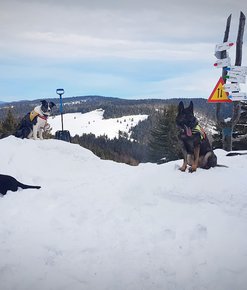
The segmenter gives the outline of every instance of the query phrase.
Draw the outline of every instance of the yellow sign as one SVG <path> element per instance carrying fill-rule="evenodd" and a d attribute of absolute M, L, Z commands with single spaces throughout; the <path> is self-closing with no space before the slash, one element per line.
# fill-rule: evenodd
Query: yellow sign
<path fill-rule="evenodd" d="M 222 77 L 221 76 L 215 87 L 213 91 L 208 99 L 208 102 L 212 102 L 216 103 L 223 102 L 233 102 L 228 98 L 228 94 L 224 89 L 224 81 Z"/>

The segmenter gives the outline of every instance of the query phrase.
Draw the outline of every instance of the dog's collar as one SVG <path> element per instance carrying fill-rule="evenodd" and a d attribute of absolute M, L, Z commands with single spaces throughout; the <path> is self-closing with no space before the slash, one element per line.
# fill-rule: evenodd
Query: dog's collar
<path fill-rule="evenodd" d="M 48 115 L 42 115 L 38 114 L 38 118 L 39 117 L 44 120 L 47 120 L 48 119 Z"/>

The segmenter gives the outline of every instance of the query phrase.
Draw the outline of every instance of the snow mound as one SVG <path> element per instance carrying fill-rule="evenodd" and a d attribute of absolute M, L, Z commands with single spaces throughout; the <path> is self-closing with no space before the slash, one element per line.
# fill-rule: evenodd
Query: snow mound
<path fill-rule="evenodd" d="M 82 290 L 155 290 L 174 289 L 181 290 L 202 289 L 219 290 L 246 289 L 247 275 L 247 253 L 246 242 L 247 220 L 247 180 L 246 176 L 247 156 L 225 157 L 226 153 L 220 149 L 216 151 L 220 163 L 230 168 L 219 167 L 208 170 L 199 169 L 193 174 L 179 172 L 178 167 L 182 164 L 181 160 L 160 165 L 150 164 L 141 164 L 137 167 L 101 160 L 89 151 L 79 146 L 56 140 L 24 140 L 8 137 L 0 141 L 1 163 L 1 174 L 10 174 L 22 182 L 43 186 L 40 190 L 31 189 L 8 193 L 0 199 L 1 222 L 0 227 L 0 289 L 37 290 L 60 290 L 65 289 Z"/>

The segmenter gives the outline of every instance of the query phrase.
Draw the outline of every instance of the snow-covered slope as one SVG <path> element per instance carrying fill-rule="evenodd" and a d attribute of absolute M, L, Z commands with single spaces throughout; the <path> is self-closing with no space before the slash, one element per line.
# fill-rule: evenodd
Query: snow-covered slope
<path fill-rule="evenodd" d="M 81 113 L 69 113 L 63 115 L 64 129 L 69 130 L 72 137 L 77 134 L 80 136 L 84 133 L 88 134 L 91 133 L 97 136 L 103 135 L 107 135 L 111 139 L 119 137 L 119 131 L 126 132 L 130 137 L 130 133 L 129 131 L 141 121 L 145 120 L 149 115 L 137 115 L 125 116 L 120 118 L 106 119 L 103 118 L 104 110 L 100 109 L 83 114 Z M 57 130 L 61 130 L 61 116 L 56 116 L 49 119 L 49 123 L 52 128 L 52 133 L 54 135 Z"/>
<path fill-rule="evenodd" d="M 1 220 L 0 227 L 0 289 L 5 290 L 68 290 L 175 290 L 207 289 L 214 290 L 245 290 L 247 283 L 247 180 L 246 176 L 247 156 L 225 157 L 225 152 L 220 150 L 216 151 L 220 163 L 230 166 L 228 168 L 200 169 L 193 174 L 183 173 L 178 170 L 181 160 L 161 165 L 149 164 L 142 164 L 136 167 L 100 160 L 89 151 L 79 146 L 56 140 L 46 140 L 42 141 L 24 140 L 9 137 L 0 141 L 1 163 L 1 173 L 11 175 L 23 182 L 43 186 L 40 190 L 25 190 L 9 193 L 0 199 Z"/>
<path fill-rule="evenodd" d="M 208 137 L 212 135 L 217 133 L 216 128 L 216 122 L 211 119 L 207 116 L 200 113 L 195 113 L 195 115 L 200 125 L 205 131 L 208 136 Z"/>

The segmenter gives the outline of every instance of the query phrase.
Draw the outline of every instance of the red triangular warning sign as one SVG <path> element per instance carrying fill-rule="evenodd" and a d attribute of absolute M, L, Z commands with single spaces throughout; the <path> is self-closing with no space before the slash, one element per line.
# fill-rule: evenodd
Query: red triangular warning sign
<path fill-rule="evenodd" d="M 228 98 L 228 94 L 224 89 L 224 81 L 222 77 L 220 77 L 220 78 L 211 94 L 209 98 L 208 97 L 208 102 L 212 102 L 216 103 L 223 102 L 233 102 Z"/>

